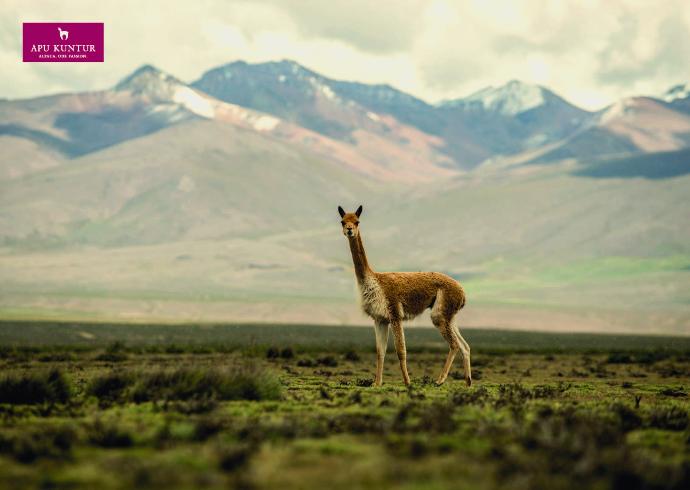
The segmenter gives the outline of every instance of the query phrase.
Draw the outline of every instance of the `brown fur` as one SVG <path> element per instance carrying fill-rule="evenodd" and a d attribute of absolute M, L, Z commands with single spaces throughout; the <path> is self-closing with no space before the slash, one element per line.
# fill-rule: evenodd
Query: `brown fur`
<path fill-rule="evenodd" d="M 355 269 L 355 273 L 362 298 L 362 308 L 365 313 L 374 319 L 376 328 L 377 360 L 376 386 L 382 385 L 382 372 L 389 327 L 393 330 L 396 348 L 405 385 L 411 384 L 407 370 L 405 339 L 402 324 L 403 320 L 412 319 L 430 308 L 432 321 L 449 345 L 449 351 L 444 367 L 436 383 L 441 384 L 446 380 L 456 353 L 461 350 L 463 357 L 466 384 L 471 385 L 470 347 L 452 323 L 456 314 L 465 304 L 465 293 L 460 284 L 449 276 L 436 272 L 401 272 L 379 273 L 372 270 L 368 263 L 359 231 L 359 221 L 362 211 L 361 205 L 355 213 L 345 213 L 341 207 L 338 208 L 342 221 L 343 233 L 348 239 Z"/>

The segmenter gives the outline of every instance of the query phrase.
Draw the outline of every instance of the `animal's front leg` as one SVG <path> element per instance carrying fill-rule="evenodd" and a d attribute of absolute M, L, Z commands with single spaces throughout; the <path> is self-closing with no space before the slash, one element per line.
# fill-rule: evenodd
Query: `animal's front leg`
<path fill-rule="evenodd" d="M 394 334 L 396 350 L 399 360 L 402 374 L 405 385 L 410 386 L 410 380 L 407 368 L 406 357 L 406 347 L 404 334 L 401 321 L 392 321 L 391 325 Z"/>
<path fill-rule="evenodd" d="M 389 323 L 386 321 L 376 321 L 375 324 L 376 346 L 377 362 L 376 371 L 375 386 L 382 386 L 382 379 L 385 355 L 387 349 L 389 330 Z"/>

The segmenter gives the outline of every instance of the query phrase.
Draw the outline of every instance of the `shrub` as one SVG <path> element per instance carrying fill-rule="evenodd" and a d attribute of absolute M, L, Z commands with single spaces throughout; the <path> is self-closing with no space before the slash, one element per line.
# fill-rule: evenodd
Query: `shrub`
<path fill-rule="evenodd" d="M 223 420 L 216 417 L 206 416 L 199 419 L 196 424 L 194 430 L 193 439 L 197 441 L 204 441 L 221 431 L 226 426 Z"/>
<path fill-rule="evenodd" d="M 276 359 L 280 357 L 280 349 L 276 347 L 271 347 L 267 349 L 266 353 L 266 357 L 269 359 Z"/>
<path fill-rule="evenodd" d="M 107 448 L 118 448 L 131 447 L 133 444 L 133 438 L 130 432 L 123 428 L 117 425 L 114 421 L 104 422 L 99 419 L 94 422 L 88 429 L 88 440 L 94 445 Z"/>
<path fill-rule="evenodd" d="M 667 388 L 660 391 L 660 394 L 665 396 L 674 397 L 687 397 L 687 393 L 686 393 L 681 389 Z"/>
<path fill-rule="evenodd" d="M 386 439 L 385 444 L 388 451 L 395 456 L 400 456 L 417 459 L 426 456 L 431 450 L 428 440 L 420 436 L 412 437 L 406 436 L 402 437 L 398 435 L 389 435 Z"/>
<path fill-rule="evenodd" d="M 77 436 L 73 428 L 67 425 L 53 427 L 49 426 L 33 429 L 12 435 L 4 435 L 0 433 L 0 452 L 10 455 L 22 463 L 30 463 L 40 458 L 64 458 L 70 455 L 72 446 L 76 442 Z"/>
<path fill-rule="evenodd" d="M 122 342 L 116 341 L 111 344 L 106 348 L 105 352 L 98 355 L 95 359 L 99 361 L 112 362 L 121 362 L 127 359 L 128 355 L 124 351 L 125 347 Z"/>
<path fill-rule="evenodd" d="M 58 369 L 53 369 L 49 371 L 43 371 L 19 375 L 15 374 L 6 375 L 0 382 L 0 403 L 21 404 L 64 403 L 70 400 L 72 393 L 70 383 L 64 374 Z"/>
<path fill-rule="evenodd" d="M 290 347 L 286 347 L 280 351 L 280 357 L 284 359 L 292 359 L 294 356 L 294 352 L 292 348 Z"/>
<path fill-rule="evenodd" d="M 87 389 L 88 393 L 95 396 L 101 400 L 110 401 L 115 401 L 121 398 L 126 389 L 132 384 L 133 378 L 130 373 L 122 372 L 112 372 L 105 375 L 94 378 L 89 385 Z"/>
<path fill-rule="evenodd" d="M 483 386 L 473 390 L 469 390 L 465 389 L 454 392 L 451 397 L 452 402 L 456 405 L 461 405 L 482 404 L 487 402 L 490 397 L 489 391 Z"/>
<path fill-rule="evenodd" d="M 537 399 L 554 398 L 561 395 L 572 386 L 566 383 L 559 383 L 555 386 L 551 385 L 536 385 L 531 389 L 518 383 L 507 384 L 499 385 L 498 390 L 498 397 L 496 400 L 496 407 L 504 406 L 508 405 L 517 406 L 521 405 L 528 400 Z"/>
<path fill-rule="evenodd" d="M 338 366 L 338 362 L 336 358 L 335 357 L 331 355 L 327 355 L 317 359 L 317 364 L 322 366 L 331 367 L 336 367 Z"/>
<path fill-rule="evenodd" d="M 635 362 L 631 355 L 626 353 L 617 352 L 613 352 L 607 357 L 607 362 L 611 364 L 629 364 Z"/>
<path fill-rule="evenodd" d="M 329 420 L 328 426 L 331 432 L 340 433 L 365 434 L 367 433 L 382 434 L 386 432 L 388 428 L 388 424 L 382 416 L 372 413 L 343 413 Z"/>
<path fill-rule="evenodd" d="M 281 398 L 282 390 L 280 382 L 272 373 L 259 369 L 254 366 L 241 366 L 229 370 L 213 369 L 181 368 L 174 370 L 166 370 L 145 374 L 134 389 L 133 398 L 135 402 L 141 402 L 153 400 L 186 400 L 198 398 L 215 398 L 223 400 L 273 400 Z"/>
<path fill-rule="evenodd" d="M 64 362 L 76 360 L 74 354 L 67 352 L 52 352 L 48 353 L 41 354 L 38 358 L 38 362 Z"/>
<path fill-rule="evenodd" d="M 218 402 L 216 398 L 206 397 L 196 397 L 189 400 L 183 400 L 173 401 L 172 403 L 166 404 L 166 410 L 173 411 L 189 415 L 190 414 L 199 414 L 211 412 L 217 408 Z"/>
<path fill-rule="evenodd" d="M 418 426 L 418 432 L 425 431 L 439 433 L 451 433 L 458 427 L 453 417 L 455 409 L 454 404 L 437 402 L 426 408 L 421 414 Z"/>
<path fill-rule="evenodd" d="M 520 405 L 531 398 L 532 398 L 532 394 L 529 389 L 518 383 L 513 383 L 511 384 L 501 384 L 498 388 L 498 397 L 496 401 L 496 406 L 515 405 Z"/>
<path fill-rule="evenodd" d="M 360 356 L 356 351 L 352 350 L 348 350 L 344 355 L 344 359 L 350 361 L 356 362 L 361 360 Z"/>
<path fill-rule="evenodd" d="M 245 467 L 254 451 L 253 447 L 243 444 L 235 446 L 218 448 L 219 465 L 222 470 L 230 472 Z"/>
<path fill-rule="evenodd" d="M 650 426 L 661 429 L 681 431 L 688 427 L 688 415 L 687 411 L 677 406 L 667 407 L 657 408 L 651 412 L 649 422 Z"/>
<path fill-rule="evenodd" d="M 619 402 L 617 402 L 610 407 L 613 413 L 615 413 L 619 419 L 622 430 L 626 432 L 638 428 L 642 425 L 642 420 L 638 413 L 629 406 Z"/>

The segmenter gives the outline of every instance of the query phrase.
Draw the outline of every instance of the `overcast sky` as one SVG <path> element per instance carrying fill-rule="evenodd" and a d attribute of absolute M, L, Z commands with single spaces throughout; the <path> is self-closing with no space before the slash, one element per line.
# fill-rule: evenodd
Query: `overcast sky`
<path fill-rule="evenodd" d="M 589 109 L 597 109 L 625 95 L 660 94 L 675 83 L 690 81 L 690 0 L 523 0 L 394 0 L 237 0 L 125 0 L 96 2 L 92 0 L 3 0 L 0 16 L 0 97 L 19 98 L 68 91 L 94 90 L 110 87 L 142 63 L 151 63 L 185 81 L 193 81 L 209 68 L 240 59 L 253 62 L 291 58 L 331 78 L 390 84 L 429 101 L 464 96 L 487 85 L 499 85 L 513 78 L 545 85 L 575 103 Z M 21 63 L 21 21 L 105 21 L 105 63 Z"/>

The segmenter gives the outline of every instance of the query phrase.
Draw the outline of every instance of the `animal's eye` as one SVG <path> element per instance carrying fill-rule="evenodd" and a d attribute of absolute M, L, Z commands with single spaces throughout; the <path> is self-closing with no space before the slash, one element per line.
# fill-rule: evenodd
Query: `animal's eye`
<path fill-rule="evenodd" d="M 359 221 L 355 222 L 354 224 L 358 226 L 359 225 Z"/>
<path fill-rule="evenodd" d="M 343 221 L 341 221 L 341 225 L 344 226 L 345 224 L 345 222 Z"/>

